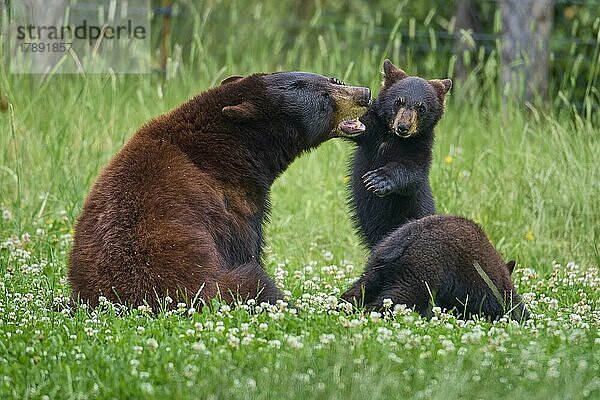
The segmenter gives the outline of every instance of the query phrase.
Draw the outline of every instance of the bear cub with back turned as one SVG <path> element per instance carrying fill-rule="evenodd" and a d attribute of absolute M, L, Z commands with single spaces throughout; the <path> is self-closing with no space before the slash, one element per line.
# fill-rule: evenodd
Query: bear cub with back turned
<path fill-rule="evenodd" d="M 380 93 L 368 111 L 361 119 L 366 127 L 365 132 L 358 132 L 350 138 L 358 145 L 351 162 L 350 204 L 354 212 L 354 219 L 365 244 L 371 249 L 390 232 L 410 220 L 421 218 L 435 213 L 434 201 L 429 182 L 429 175 L 435 126 L 442 116 L 445 96 L 452 86 L 451 79 L 430 80 L 408 75 L 386 59 L 383 66 L 384 80 Z"/>
<path fill-rule="evenodd" d="M 514 268 L 514 260 L 506 263 L 492 245 L 483 231 L 477 224 L 465 218 L 445 215 L 433 215 L 405 224 L 391 233 L 374 248 L 363 274 L 341 298 L 345 300 L 368 309 L 382 309 L 383 299 L 391 299 L 393 303 L 407 305 L 425 317 L 431 316 L 432 303 L 444 309 L 456 311 L 460 316 L 468 318 L 476 314 L 496 319 L 507 313 L 510 318 L 520 321 L 528 319 L 528 314 L 514 286 L 510 276 Z"/>

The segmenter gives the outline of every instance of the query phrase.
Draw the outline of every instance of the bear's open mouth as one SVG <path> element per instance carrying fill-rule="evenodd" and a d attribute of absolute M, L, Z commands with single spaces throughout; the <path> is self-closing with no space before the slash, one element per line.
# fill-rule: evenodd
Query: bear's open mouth
<path fill-rule="evenodd" d="M 345 136 L 350 137 L 354 137 L 359 135 L 364 132 L 366 128 L 364 124 L 357 118 L 350 118 L 344 120 L 340 122 L 338 126 L 341 132 L 345 134 Z"/>

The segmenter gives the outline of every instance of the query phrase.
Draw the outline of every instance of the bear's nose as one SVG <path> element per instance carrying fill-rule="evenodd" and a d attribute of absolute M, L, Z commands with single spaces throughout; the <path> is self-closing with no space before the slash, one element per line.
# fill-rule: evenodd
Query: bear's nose
<path fill-rule="evenodd" d="M 398 124 L 396 128 L 396 130 L 398 133 L 405 134 L 409 132 L 410 126 L 406 124 Z"/>
<path fill-rule="evenodd" d="M 364 106 L 367 107 L 370 105 L 371 97 L 371 92 L 369 88 L 363 87 L 365 88 L 361 88 L 361 94 L 359 98 L 358 103 L 360 106 Z"/>

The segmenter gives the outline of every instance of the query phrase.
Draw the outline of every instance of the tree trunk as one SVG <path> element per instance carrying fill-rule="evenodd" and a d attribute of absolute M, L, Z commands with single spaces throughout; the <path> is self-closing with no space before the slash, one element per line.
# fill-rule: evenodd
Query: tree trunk
<path fill-rule="evenodd" d="M 547 98 L 549 67 L 549 38 L 552 26 L 553 8 L 553 0 L 501 0 L 502 26 L 502 84 L 506 94 L 520 101 L 530 102 L 538 99 L 543 100 Z"/>
<path fill-rule="evenodd" d="M 454 52 L 457 58 L 456 59 L 455 73 L 453 78 L 459 81 L 465 81 L 468 75 L 470 66 L 469 63 L 465 62 L 465 52 L 472 52 L 475 48 L 475 42 L 469 36 L 476 32 L 474 24 L 473 7 L 472 0 L 456 0 L 456 4 L 455 15 L 456 19 L 455 30 L 455 36 L 456 40 L 454 48 Z"/>

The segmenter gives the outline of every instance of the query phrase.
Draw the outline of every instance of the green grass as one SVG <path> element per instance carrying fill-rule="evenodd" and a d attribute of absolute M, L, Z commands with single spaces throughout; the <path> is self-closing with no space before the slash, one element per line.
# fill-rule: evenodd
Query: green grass
<path fill-rule="evenodd" d="M 295 310 L 283 304 L 261 311 L 253 307 L 218 308 L 200 314 L 186 311 L 150 316 L 140 309 L 118 313 L 112 305 L 67 316 L 51 305 L 69 296 L 66 259 L 73 225 L 92 182 L 109 159 L 144 121 L 173 107 L 230 74 L 280 69 L 304 69 L 342 78 L 353 84 L 367 85 L 377 91 L 381 61 L 389 53 L 411 73 L 429 71 L 392 42 L 350 54 L 339 49 L 375 35 L 375 26 L 349 21 L 348 26 L 361 26 L 358 37 L 322 30 L 320 42 L 311 27 L 299 30 L 295 44 L 286 44 L 273 9 L 266 7 L 259 12 L 262 30 L 253 36 L 244 24 L 232 38 L 211 39 L 211 28 L 199 14 L 189 63 L 182 63 L 169 81 L 155 76 L 52 76 L 41 82 L 37 76 L 7 75 L 5 64 L 0 64 L 0 91 L 8 96 L 12 109 L 0 114 L 0 346 L 0 398 L 398 398 L 598 398 L 600 394 L 600 256 L 598 245 L 600 231 L 598 115 L 540 107 L 532 111 L 502 104 L 493 85 L 493 59 L 485 60 L 480 71 L 492 71 L 482 84 L 486 92 L 477 96 L 474 82 L 456 86 L 437 130 L 431 179 L 439 212 L 468 216 L 479 222 L 505 257 L 518 260 L 514 278 L 534 317 L 526 326 L 503 322 L 459 321 L 443 313 L 428 321 L 400 309 L 382 316 L 345 312 L 335 300 L 361 272 L 366 256 L 350 224 L 345 181 L 351 145 L 335 140 L 298 159 L 273 187 L 271 220 L 267 227 L 266 264 L 270 274 L 288 291 Z M 441 78 L 452 61 L 432 58 L 426 60 Z M 225 11 L 239 16 L 243 3 L 235 4 Z M 597 108 L 597 96 L 587 100 Z"/>

